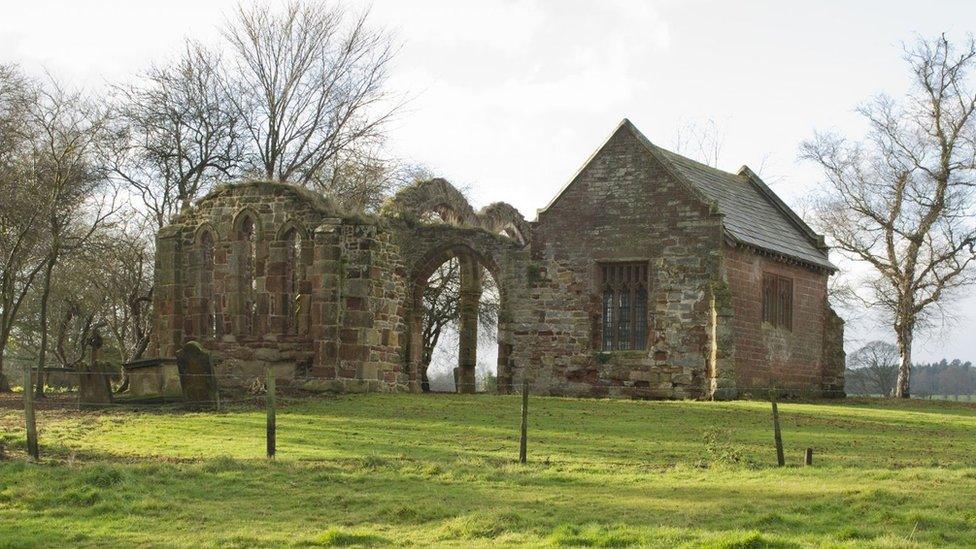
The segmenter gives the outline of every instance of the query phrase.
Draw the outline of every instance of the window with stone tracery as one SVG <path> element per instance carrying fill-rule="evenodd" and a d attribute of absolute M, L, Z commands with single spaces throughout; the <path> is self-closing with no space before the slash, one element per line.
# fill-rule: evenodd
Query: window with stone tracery
<path fill-rule="evenodd" d="M 245 215 L 240 224 L 240 238 L 242 242 L 240 262 L 240 271 L 241 275 L 240 286 L 243 308 L 242 312 L 243 318 L 243 333 L 247 335 L 253 335 L 255 327 L 257 283 L 256 268 L 256 230 L 254 220 L 250 215 Z"/>
<path fill-rule="evenodd" d="M 296 315 L 297 309 L 297 300 L 300 289 L 300 281 L 302 276 L 301 259 L 302 238 L 297 229 L 291 228 L 282 236 L 285 243 L 285 263 L 284 284 L 281 309 L 285 319 L 286 332 L 292 334 L 297 333 L 298 327 Z"/>
<path fill-rule="evenodd" d="M 200 301 L 200 312 L 202 316 L 202 335 L 213 338 L 217 333 L 214 288 L 214 243 L 213 234 L 208 230 L 204 230 L 199 238 L 200 254 L 200 289 L 199 293 Z"/>

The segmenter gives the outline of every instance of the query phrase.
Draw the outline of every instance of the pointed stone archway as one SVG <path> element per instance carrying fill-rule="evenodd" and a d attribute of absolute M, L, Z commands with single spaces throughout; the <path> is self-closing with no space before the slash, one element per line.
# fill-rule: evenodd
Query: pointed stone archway
<path fill-rule="evenodd" d="M 431 275 L 446 262 L 456 259 L 459 265 L 460 285 L 458 296 L 459 323 L 458 332 L 458 362 L 454 371 L 456 391 L 460 393 L 476 393 L 476 369 L 478 358 L 479 322 L 479 306 L 484 288 L 482 268 L 494 279 L 498 288 L 500 303 L 498 317 L 498 352 L 497 371 L 499 390 L 504 392 L 507 388 L 511 377 L 507 350 L 510 344 L 504 334 L 508 333 L 506 306 L 506 289 L 501 281 L 499 268 L 492 258 L 478 252 L 467 244 L 453 243 L 430 251 L 418 264 L 411 277 L 411 310 L 408 318 L 409 342 L 408 371 L 413 389 L 419 391 L 422 376 L 424 343 L 422 334 L 425 310 L 422 299 Z"/>

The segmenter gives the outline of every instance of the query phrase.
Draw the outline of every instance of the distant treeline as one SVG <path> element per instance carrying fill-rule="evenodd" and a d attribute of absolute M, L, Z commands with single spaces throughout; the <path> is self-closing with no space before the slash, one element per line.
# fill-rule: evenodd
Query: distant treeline
<path fill-rule="evenodd" d="M 976 394 L 976 369 L 970 361 L 950 360 L 943 359 L 939 362 L 914 364 L 911 370 L 910 384 L 912 397 L 921 398 L 934 397 L 953 398 Z M 846 374 L 846 392 L 851 395 L 891 395 L 896 385 L 897 375 L 897 363 L 875 365 L 868 367 L 848 368 Z"/>
<path fill-rule="evenodd" d="M 976 391 L 976 369 L 970 361 L 963 362 L 958 359 L 950 361 L 943 359 L 936 363 L 914 365 L 912 369 L 911 386 L 913 394 L 920 397 L 937 395 L 946 396 L 973 395 Z"/>

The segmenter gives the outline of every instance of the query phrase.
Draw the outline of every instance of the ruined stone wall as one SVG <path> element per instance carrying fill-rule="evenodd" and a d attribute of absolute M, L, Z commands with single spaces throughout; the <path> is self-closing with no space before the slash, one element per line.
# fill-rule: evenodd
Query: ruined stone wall
<path fill-rule="evenodd" d="M 826 311 L 826 320 L 824 333 L 823 352 L 822 395 L 831 398 L 841 398 L 846 396 L 845 389 L 846 354 L 844 348 L 844 322 L 828 304 Z"/>
<path fill-rule="evenodd" d="M 513 306 L 515 310 L 513 358 L 517 365 L 534 369 L 538 388 L 556 394 L 611 395 L 660 398 L 699 397 L 707 392 L 713 338 L 712 285 L 719 277 L 722 234 L 721 219 L 700 196 L 673 176 L 666 167 L 651 156 L 631 133 L 620 129 L 539 219 L 532 232 L 532 259 L 523 276 L 528 283 L 527 295 Z M 601 352 L 601 316 L 599 263 L 613 261 L 646 261 L 648 265 L 648 341 L 646 350 Z"/>
<path fill-rule="evenodd" d="M 171 356 L 186 341 L 198 341 L 215 355 L 217 373 L 223 383 L 245 385 L 271 367 L 280 379 L 337 389 L 394 390 L 403 382 L 399 335 L 402 330 L 402 305 L 406 291 L 397 249 L 380 220 L 340 217 L 331 204 L 322 198 L 289 185 L 255 182 L 221 187 L 191 207 L 157 235 L 157 291 L 155 297 L 158 356 Z M 246 215 L 254 222 L 253 285 L 244 272 L 251 249 L 241 236 L 241 223 Z M 213 236 L 212 270 L 207 264 L 203 233 Z M 298 246 L 285 238 L 297 233 Z"/>
<path fill-rule="evenodd" d="M 184 212 L 159 234 L 158 243 L 168 254 L 157 259 L 157 277 L 162 280 L 174 279 L 175 290 L 159 297 L 157 302 L 177 312 L 160 320 L 180 327 L 160 347 L 160 356 L 173 356 L 175 349 L 187 341 L 197 341 L 217 355 L 216 372 L 228 383 L 246 384 L 249 379 L 263 376 L 264 368 L 273 367 L 281 378 L 294 378 L 296 373 L 307 369 L 313 359 L 306 332 L 298 333 L 297 326 L 286 324 L 285 311 L 295 315 L 293 302 L 286 303 L 283 290 L 284 232 L 293 227 L 302 234 L 302 249 L 297 263 L 307 265 L 312 252 L 309 236 L 330 207 L 325 201 L 308 196 L 288 186 L 256 182 L 220 188 Z M 248 252 L 240 236 L 240 224 L 244 216 L 250 216 L 254 226 L 255 251 L 253 264 L 256 286 L 249 294 L 254 304 L 253 313 L 247 314 L 242 296 L 247 284 L 242 277 L 242 259 Z M 204 258 L 203 233 L 209 233 L 213 243 L 212 289 L 207 300 L 203 294 Z M 307 295 L 310 290 L 307 279 L 302 279 L 296 293 Z"/>
<path fill-rule="evenodd" d="M 405 390 L 408 384 L 402 351 L 402 335 L 404 328 L 403 304 L 406 298 L 407 287 L 399 248 L 392 241 L 392 235 L 388 228 L 376 223 L 353 223 L 336 218 L 327 220 L 316 231 L 312 313 L 311 339 L 316 350 L 315 364 L 310 372 L 309 388 L 354 391 L 388 391 Z"/>
<path fill-rule="evenodd" d="M 765 388 L 775 387 L 794 390 L 805 395 L 821 391 L 825 380 L 825 341 L 833 341 L 826 334 L 827 313 L 830 309 L 827 303 L 827 272 L 798 265 L 788 264 L 769 257 L 759 255 L 748 249 L 725 246 L 725 267 L 731 292 L 734 314 L 735 362 L 735 378 L 740 394 L 762 393 Z M 762 273 L 770 273 L 791 278 L 793 282 L 793 317 L 791 330 L 762 322 Z"/>
<path fill-rule="evenodd" d="M 524 301 L 526 283 L 524 275 L 529 261 L 529 253 L 517 240 L 479 228 L 462 226 L 446 223 L 421 223 L 409 217 L 400 217 L 391 222 L 393 241 L 400 251 L 406 289 L 406 298 L 403 303 L 405 323 L 401 334 L 402 350 L 411 390 L 420 391 L 417 367 L 421 358 L 423 310 L 420 300 L 423 288 L 432 272 L 452 257 L 463 257 L 475 261 L 488 271 L 497 285 L 499 293 L 497 374 L 500 390 L 504 392 L 510 389 L 514 364 L 511 359 L 513 314 L 512 304 Z"/>
<path fill-rule="evenodd" d="M 498 203 L 479 212 L 454 206 L 467 214 L 439 222 L 424 218 L 427 209 L 444 209 L 445 196 L 459 200 L 442 179 L 413 186 L 378 217 L 342 215 L 327 199 L 289 185 L 259 182 L 222 186 L 181 214 L 157 235 L 155 310 L 157 357 L 172 357 L 185 342 L 196 341 L 213 353 L 221 383 L 246 385 L 272 368 L 281 380 L 309 389 L 343 391 L 417 391 L 423 312 L 419 298 L 431 272 L 453 256 L 478 263 L 489 271 L 499 287 L 498 383 L 504 393 L 526 373 L 535 381 L 535 391 L 549 394 L 662 398 L 736 397 L 770 385 L 837 396 L 843 392 L 843 322 L 826 306 L 826 272 L 780 262 L 726 242 L 721 217 L 711 203 L 677 176 L 632 133 L 621 128 L 531 226 L 510 206 Z M 641 350 L 602 351 L 601 263 L 639 262 L 647 266 L 647 345 Z M 763 271 L 786 275 L 794 280 L 793 331 L 773 328 L 761 322 Z M 473 366 L 477 322 L 466 322 L 466 360 Z M 242 237 L 245 218 L 254 223 L 254 248 Z"/>

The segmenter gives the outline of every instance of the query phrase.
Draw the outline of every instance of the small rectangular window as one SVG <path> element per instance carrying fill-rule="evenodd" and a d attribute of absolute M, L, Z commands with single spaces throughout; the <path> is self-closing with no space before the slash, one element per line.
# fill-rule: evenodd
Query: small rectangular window
<path fill-rule="evenodd" d="M 646 348 L 647 334 L 647 263 L 606 263 L 600 265 L 602 296 L 602 349 L 606 351 L 619 350 L 640 350 Z"/>
<path fill-rule="evenodd" d="M 793 279 L 764 272 L 762 291 L 762 321 L 776 327 L 792 330 L 793 288 Z"/>

